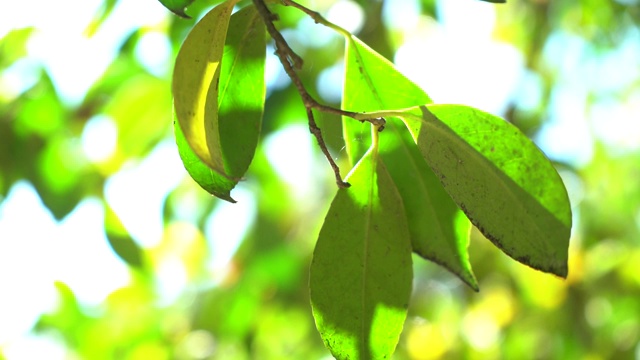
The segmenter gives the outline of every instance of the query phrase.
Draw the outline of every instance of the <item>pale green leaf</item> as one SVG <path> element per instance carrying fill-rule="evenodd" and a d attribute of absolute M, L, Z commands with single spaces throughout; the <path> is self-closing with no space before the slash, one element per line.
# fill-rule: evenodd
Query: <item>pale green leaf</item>
<path fill-rule="evenodd" d="M 380 134 L 379 149 L 383 161 L 400 193 L 403 200 L 414 252 L 443 266 L 459 277 L 473 289 L 478 290 L 477 282 L 472 272 L 468 257 L 468 247 L 470 223 L 445 191 L 433 171 L 424 160 L 403 123 L 397 119 L 389 118 L 385 130 Z M 391 63 L 368 47 L 357 38 L 353 37 L 347 40 L 345 80 L 343 102 L 343 109 L 361 112 L 407 107 L 432 102 L 423 90 L 400 73 Z M 362 156 L 369 143 L 369 125 L 345 117 L 343 124 L 345 141 L 350 159 L 354 162 Z"/>
<path fill-rule="evenodd" d="M 401 199 L 391 179 L 374 152 L 370 151 L 361 160 L 348 177 L 351 187 L 347 189 L 339 189 L 326 217 L 317 242 L 310 271 L 310 296 L 316 324 L 325 344 L 337 359 L 387 359 L 393 353 L 405 320 L 411 289 L 412 274 L 411 247 Z"/>
<path fill-rule="evenodd" d="M 174 98 L 174 105 L 178 122 L 188 143 L 198 157 L 211 168 L 224 175 L 224 167 L 221 155 L 220 135 L 217 128 L 218 116 L 218 82 L 220 74 L 220 63 L 222 58 L 227 31 L 232 9 L 237 0 L 228 0 L 214 8 L 197 23 L 186 38 L 180 49 L 176 59 L 173 75 L 172 91 Z"/>
<path fill-rule="evenodd" d="M 182 123 L 178 114 L 178 122 L 185 139 L 191 149 L 182 148 L 183 143 L 178 138 L 178 144 L 183 161 L 190 175 L 206 190 L 218 197 L 233 202 L 230 192 L 244 175 L 252 161 L 259 138 L 266 91 L 264 80 L 264 70 L 266 54 L 266 42 L 264 26 L 254 6 L 248 6 L 232 15 L 227 28 L 224 29 L 227 34 L 223 51 L 220 55 L 219 63 L 207 88 L 203 83 L 200 96 L 204 96 L 195 108 L 186 110 Z M 180 107 L 176 86 L 176 79 L 174 74 L 174 91 L 176 114 Z M 192 126 L 199 123 L 204 126 L 198 133 Z M 196 151 L 205 145 L 206 157 Z M 187 135 L 187 129 L 192 129 L 191 138 Z M 181 135 L 176 129 L 176 136 Z M 201 101 L 205 101 L 203 108 Z M 183 87 L 183 91 L 189 91 Z"/>
<path fill-rule="evenodd" d="M 446 190 L 478 229 L 497 246 L 513 258 L 531 267 L 563 277 L 567 276 L 567 262 L 571 223 L 571 210 L 566 190 L 559 175 L 551 163 L 537 147 L 514 126 L 498 117 L 467 106 L 453 105 L 427 105 L 404 110 L 403 117 L 424 157 L 440 179 Z"/>

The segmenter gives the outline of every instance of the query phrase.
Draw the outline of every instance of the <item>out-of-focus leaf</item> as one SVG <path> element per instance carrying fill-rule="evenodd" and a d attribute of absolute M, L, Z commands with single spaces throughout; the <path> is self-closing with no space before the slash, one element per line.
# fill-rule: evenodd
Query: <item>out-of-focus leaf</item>
<path fill-rule="evenodd" d="M 125 262 L 131 266 L 140 269 L 144 267 L 143 258 L 143 251 L 137 243 L 131 237 L 116 213 L 105 203 L 105 230 L 109 244 L 117 255 Z"/>
<path fill-rule="evenodd" d="M 34 29 L 32 28 L 25 28 L 19 29 L 12 30 L 0 39 L 0 70 L 11 65 L 17 60 L 25 56 L 27 52 L 26 44 Z"/>
<path fill-rule="evenodd" d="M 91 177 L 87 176 L 87 162 L 78 154 L 80 150 L 78 142 L 64 136 L 59 135 L 49 139 L 45 146 L 39 154 L 37 161 L 38 176 L 32 179 L 34 185 L 42 199 L 43 203 L 49 208 L 56 219 L 61 219 L 74 209 L 76 205 L 85 195 L 85 190 L 91 183 Z"/>
<path fill-rule="evenodd" d="M 97 13 L 92 20 L 90 24 L 86 27 L 85 33 L 89 36 L 93 36 L 102 24 L 111 14 L 113 10 L 117 4 L 119 0 L 103 0 L 100 8 Z"/>
<path fill-rule="evenodd" d="M 35 330 L 44 332 L 52 328 L 62 332 L 64 336 L 69 336 L 69 340 L 74 339 L 81 330 L 84 323 L 89 318 L 82 313 L 81 305 L 73 292 L 68 285 L 62 282 L 54 281 L 54 285 L 57 292 L 57 308 L 51 312 L 42 315 L 35 326 Z"/>
<path fill-rule="evenodd" d="M 58 131 L 64 127 L 69 116 L 69 112 L 65 108 L 55 90 L 55 87 L 50 77 L 46 72 L 42 71 L 40 81 L 34 86 L 26 91 L 19 99 L 20 103 L 19 109 L 14 124 L 16 134 L 27 135 L 35 134 L 44 139 L 54 136 Z"/>
<path fill-rule="evenodd" d="M 528 266 L 563 277 L 567 276 L 568 249 L 571 226 L 571 210 L 566 190 L 560 177 L 551 163 L 537 147 L 514 126 L 500 118 L 470 107 L 457 105 L 426 105 L 405 110 L 402 115 L 422 154 L 437 175 L 447 191 L 476 227 L 497 246 L 510 256 Z"/>
<path fill-rule="evenodd" d="M 316 245 L 310 271 L 310 296 L 316 324 L 326 346 L 337 359 L 378 359 L 387 358 L 393 353 L 405 320 L 411 288 L 412 275 L 411 244 L 401 198 L 383 164 L 379 161 L 376 148 L 372 147 L 347 177 L 352 186 L 346 189 L 339 189 L 326 217 Z"/>
<path fill-rule="evenodd" d="M 191 18 L 185 12 L 186 7 L 195 1 L 193 0 L 159 0 L 165 7 L 175 14 L 181 17 L 189 19 Z"/>
<path fill-rule="evenodd" d="M 146 74 L 140 74 L 127 80 L 118 90 L 104 108 L 104 114 L 115 120 L 118 130 L 118 154 L 125 157 L 133 157 L 142 156 L 152 149 L 155 144 L 166 135 L 171 122 L 171 101 L 168 82 Z"/>
<path fill-rule="evenodd" d="M 436 176 L 423 158 L 403 123 L 397 119 L 389 118 L 384 132 L 380 134 L 379 149 L 380 155 L 402 197 L 414 251 L 423 257 L 444 266 L 475 290 L 479 288 L 470 266 L 467 252 L 470 224 L 440 184 Z M 347 40 L 347 48 L 343 108 L 355 111 L 372 111 L 380 109 L 399 108 L 413 106 L 431 102 L 427 94 L 419 87 L 403 75 L 388 61 L 354 37 Z M 346 117 L 343 122 L 345 140 L 350 158 L 354 163 L 360 156 L 369 134 L 364 132 L 370 127 Z"/>

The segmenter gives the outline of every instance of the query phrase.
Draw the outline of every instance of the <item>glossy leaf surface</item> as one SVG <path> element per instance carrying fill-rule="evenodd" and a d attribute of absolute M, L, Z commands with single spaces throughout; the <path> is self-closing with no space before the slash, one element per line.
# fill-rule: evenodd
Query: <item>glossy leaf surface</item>
<path fill-rule="evenodd" d="M 568 249 L 571 225 L 571 211 L 566 190 L 559 175 L 551 163 L 537 147 L 514 126 L 498 117 L 467 106 L 453 105 L 425 105 L 406 110 L 404 118 L 422 154 L 438 176 L 447 191 L 478 229 L 497 246 L 513 258 L 531 267 L 563 277 L 567 276 Z"/>
<path fill-rule="evenodd" d="M 450 197 L 444 190 L 439 181 L 418 150 L 410 134 L 402 122 L 393 118 L 388 118 L 385 130 L 380 134 L 379 147 L 380 155 L 396 186 L 403 200 L 414 251 L 418 254 L 443 266 L 458 276 L 473 289 L 478 290 L 477 282 L 472 272 L 467 253 L 470 224 Z M 408 107 L 431 102 L 427 94 L 419 87 L 404 76 L 387 60 L 356 38 L 348 39 L 347 46 L 343 108 L 355 111 L 372 111 L 383 109 Z M 343 122 L 344 135 L 350 159 L 355 163 L 362 155 L 368 143 L 363 140 L 369 138 L 369 125 L 360 123 L 346 117 Z"/>
<path fill-rule="evenodd" d="M 339 189 L 326 217 L 317 242 L 311 267 L 310 280 L 311 301 L 316 324 L 325 344 L 336 359 L 388 359 L 394 350 L 404 323 L 410 294 L 412 277 L 411 247 L 401 199 L 391 179 L 375 153 L 371 151 L 367 153 L 350 174 L 348 181 L 353 185 L 347 189 Z"/>

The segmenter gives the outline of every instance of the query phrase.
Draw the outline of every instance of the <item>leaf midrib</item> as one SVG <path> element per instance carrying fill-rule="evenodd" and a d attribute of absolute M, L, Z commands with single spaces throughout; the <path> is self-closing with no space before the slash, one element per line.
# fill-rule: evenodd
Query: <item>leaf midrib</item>
<path fill-rule="evenodd" d="M 545 249 L 554 249 L 554 247 L 549 245 L 548 241 L 545 240 L 544 232 L 540 226 L 528 213 L 522 203 L 515 194 L 503 180 L 503 179 L 494 172 L 486 161 L 483 161 L 484 157 L 477 155 L 477 149 L 469 150 L 470 145 L 444 130 L 439 126 L 429 123 L 422 118 L 418 118 L 421 122 L 442 135 L 441 137 L 449 139 L 453 143 L 463 143 L 461 148 L 470 158 L 474 158 L 486 171 L 495 180 L 494 183 L 498 183 L 507 194 L 507 195 L 512 201 L 513 207 L 510 209 L 516 208 L 520 211 L 517 212 L 524 214 L 529 223 L 532 223 L 537 235 L 545 245 Z M 477 227 L 478 223 L 468 212 L 463 210 Z M 415 115 L 410 115 L 415 119 Z M 534 245 L 533 248 L 537 248 Z"/>

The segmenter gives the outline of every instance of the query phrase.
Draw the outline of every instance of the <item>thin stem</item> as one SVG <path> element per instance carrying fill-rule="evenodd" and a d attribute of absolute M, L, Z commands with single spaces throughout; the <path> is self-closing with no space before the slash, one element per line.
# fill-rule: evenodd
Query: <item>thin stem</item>
<path fill-rule="evenodd" d="M 272 22 L 278 18 L 266 7 L 264 0 L 252 0 L 262 18 L 269 33 L 274 40 L 276 49 L 275 52 L 283 66 L 285 71 L 296 87 L 302 99 L 306 110 L 310 132 L 315 136 L 319 146 L 333 169 L 337 185 L 342 188 L 351 186 L 342 180 L 339 167 L 333 159 L 326 145 L 320 129 L 315 121 L 312 108 L 316 108 L 322 111 L 329 111 L 343 115 L 353 117 L 356 113 L 349 112 L 348 115 L 338 109 L 334 109 L 320 104 L 312 98 L 305 88 L 293 67 L 301 68 L 302 64 L 301 58 L 295 54 L 281 34 L 275 27 Z"/>
<path fill-rule="evenodd" d="M 285 6 L 291 6 L 300 10 L 305 13 L 315 21 L 315 23 L 323 25 L 330 28 L 348 38 L 352 36 L 350 32 L 339 26 L 328 21 L 317 12 L 310 9 L 302 5 L 291 0 L 281 0 Z"/>
<path fill-rule="evenodd" d="M 303 61 L 291 48 L 280 32 L 276 28 L 273 23 L 279 17 L 270 11 L 263 0 L 252 0 L 264 22 L 267 30 L 274 41 L 276 50 L 275 53 L 279 59 L 286 73 L 293 83 L 301 97 L 306 110 L 308 120 L 309 130 L 315 137 L 321 150 L 329 162 L 333 170 L 338 186 L 342 188 L 351 186 L 350 184 L 343 181 L 340 173 L 340 169 L 332 157 L 326 145 L 320 128 L 318 127 L 314 117 L 313 109 L 328 113 L 352 118 L 364 122 L 370 122 L 379 132 L 384 128 L 385 120 L 381 117 L 367 117 L 360 113 L 344 110 L 325 105 L 318 102 L 311 96 L 304 86 L 296 71 L 302 68 Z M 315 22 L 329 27 L 341 33 L 346 36 L 351 36 L 349 32 L 327 21 L 316 12 L 290 0 L 283 0 L 283 4 L 287 6 L 292 6 L 303 11 L 313 18 Z"/>

